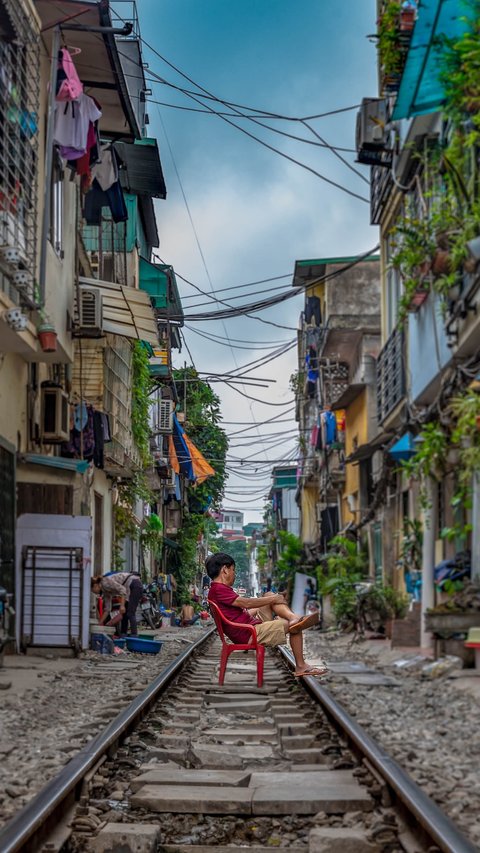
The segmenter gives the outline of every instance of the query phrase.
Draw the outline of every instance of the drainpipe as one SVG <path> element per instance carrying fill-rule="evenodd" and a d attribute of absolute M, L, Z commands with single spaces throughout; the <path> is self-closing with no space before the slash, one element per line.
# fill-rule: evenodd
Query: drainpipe
<path fill-rule="evenodd" d="M 47 248 L 50 226 L 51 189 L 52 177 L 53 151 L 54 118 L 57 77 L 57 61 L 60 44 L 60 27 L 56 26 L 53 31 L 52 44 L 50 85 L 47 108 L 45 154 L 44 190 L 43 197 L 43 211 L 38 289 L 37 308 L 45 306 Z"/>
<path fill-rule="evenodd" d="M 473 477 L 473 494 L 472 517 L 472 580 L 480 581 L 480 474 L 475 473 Z"/>
<path fill-rule="evenodd" d="M 434 606 L 434 577 L 435 555 L 435 543 L 438 520 L 438 512 L 436 486 L 436 482 L 432 477 L 428 477 L 425 485 L 428 504 L 423 513 L 423 538 L 422 561 L 422 586 L 421 609 L 421 648 L 432 648 L 433 642 L 431 633 L 425 630 L 425 611 Z"/>

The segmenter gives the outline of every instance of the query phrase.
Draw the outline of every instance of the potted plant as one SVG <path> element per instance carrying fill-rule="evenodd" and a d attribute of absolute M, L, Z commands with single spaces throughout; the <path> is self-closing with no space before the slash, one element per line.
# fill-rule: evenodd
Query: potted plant
<path fill-rule="evenodd" d="M 47 318 L 43 318 L 37 328 L 37 335 L 42 351 L 47 353 L 56 351 L 57 347 L 57 333 L 54 326 Z"/>
<path fill-rule="evenodd" d="M 405 0 L 400 11 L 400 32 L 409 32 L 413 30 L 415 23 L 417 10 L 416 5 L 412 0 Z"/>

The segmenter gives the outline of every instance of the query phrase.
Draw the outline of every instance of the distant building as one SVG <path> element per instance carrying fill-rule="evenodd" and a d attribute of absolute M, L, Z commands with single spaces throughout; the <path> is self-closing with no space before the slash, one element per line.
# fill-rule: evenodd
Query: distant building
<path fill-rule="evenodd" d="M 243 531 L 244 521 L 244 516 L 243 512 L 231 509 L 224 509 L 216 516 L 217 528 L 219 533 L 223 538 L 231 541 L 236 540 L 243 540 L 246 538 Z"/>

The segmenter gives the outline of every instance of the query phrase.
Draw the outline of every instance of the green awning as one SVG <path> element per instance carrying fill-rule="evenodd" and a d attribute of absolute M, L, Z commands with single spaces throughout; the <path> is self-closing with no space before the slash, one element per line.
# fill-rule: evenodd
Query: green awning
<path fill-rule="evenodd" d="M 180 546 L 179 546 L 177 542 L 168 538 L 164 536 L 162 542 L 163 546 L 171 548 L 173 550 L 178 550 Z"/>
<path fill-rule="evenodd" d="M 88 460 L 79 460 L 70 458 L 56 457 L 33 453 L 27 453 L 23 454 L 18 454 L 18 461 L 27 464 L 36 464 L 53 468 L 69 472 L 73 472 L 83 474 L 88 468 L 90 464 Z"/>
<path fill-rule="evenodd" d="M 391 120 L 405 119 L 439 110 L 444 102 L 444 93 L 439 79 L 440 61 L 439 37 L 444 35 L 455 39 L 460 37 L 468 28 L 467 22 L 463 19 L 472 10 L 468 0 L 419 0 L 418 15 L 413 32 L 396 102 Z"/>
<path fill-rule="evenodd" d="M 173 266 L 151 263 L 140 256 L 139 273 L 139 288 L 149 294 L 154 308 L 159 313 L 159 317 L 171 318 L 175 324 L 183 325 L 183 311 Z"/>

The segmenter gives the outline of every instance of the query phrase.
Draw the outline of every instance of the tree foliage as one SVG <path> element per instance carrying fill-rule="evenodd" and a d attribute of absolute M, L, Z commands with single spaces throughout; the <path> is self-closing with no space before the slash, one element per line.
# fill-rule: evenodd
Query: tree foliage
<path fill-rule="evenodd" d="M 197 564 L 197 543 L 201 535 L 212 528 L 212 519 L 205 514 L 209 508 L 218 509 L 221 505 L 226 477 L 225 463 L 229 440 L 220 425 L 221 414 L 219 397 L 214 393 L 209 384 L 200 379 L 195 369 L 191 366 L 174 371 L 174 379 L 180 399 L 185 406 L 185 429 L 189 437 L 215 470 L 215 474 L 199 485 L 192 484 L 187 488 L 188 513 L 184 518 L 177 539 L 178 549 L 175 553 L 175 574 L 177 581 L 177 601 L 182 604 L 189 600 L 189 587 L 198 571 L 204 569 Z"/>

